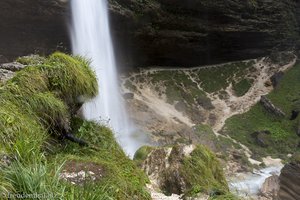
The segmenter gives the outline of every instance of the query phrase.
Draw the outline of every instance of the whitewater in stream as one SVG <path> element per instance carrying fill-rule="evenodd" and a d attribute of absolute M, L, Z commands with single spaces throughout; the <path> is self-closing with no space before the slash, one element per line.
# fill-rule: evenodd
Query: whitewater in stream
<path fill-rule="evenodd" d="M 137 148 L 141 145 L 133 135 L 135 131 L 135 129 L 128 119 L 121 94 L 119 89 L 117 69 L 115 61 L 109 25 L 107 2 L 106 0 L 71 0 L 72 20 L 72 26 L 71 30 L 72 46 L 73 53 L 91 59 L 91 65 L 97 76 L 99 88 L 99 95 L 89 102 L 83 105 L 83 114 L 86 119 L 93 120 L 104 123 L 112 128 L 115 134 L 116 138 L 127 154 L 132 156 Z"/>
<path fill-rule="evenodd" d="M 242 196 L 253 196 L 258 195 L 259 192 L 263 184 L 267 178 L 272 176 L 273 175 L 280 175 L 280 171 L 282 167 L 278 167 L 274 166 L 272 167 L 268 167 L 260 170 L 253 173 L 250 173 L 246 175 L 242 178 L 237 178 L 231 182 L 229 184 L 232 191 L 237 193 Z"/>

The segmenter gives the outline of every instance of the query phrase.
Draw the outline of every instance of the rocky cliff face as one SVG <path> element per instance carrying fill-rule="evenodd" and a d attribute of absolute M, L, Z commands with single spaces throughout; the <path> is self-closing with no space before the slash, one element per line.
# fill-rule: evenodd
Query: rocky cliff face
<path fill-rule="evenodd" d="M 298 34 L 299 8 L 300 3 L 295 0 L 282 1 L 278 0 L 229 0 L 225 1 L 219 0 L 214 1 L 203 0 L 109 0 L 111 26 L 118 57 L 119 64 L 124 67 L 137 67 L 153 65 L 170 65 L 191 66 L 257 57 L 267 54 L 276 46 L 283 44 L 288 46 Z M 0 63 L 9 60 L 15 57 L 36 51 L 40 53 L 48 53 L 62 46 L 69 51 L 69 43 L 67 27 L 68 0 L 1 0 L 0 5 L 1 10 L 0 15 Z"/>
<path fill-rule="evenodd" d="M 1 12 L 0 13 L 0 63 L 11 61 L 16 57 L 29 54 L 36 53 L 47 54 L 52 52 L 57 49 L 64 50 L 63 46 L 68 47 L 69 45 L 68 34 L 66 24 L 67 3 L 63 0 L 2 0 L 0 3 Z"/>
<path fill-rule="evenodd" d="M 297 9 L 298 3 L 294 0 L 281 1 L 277 0 L 229 0 L 225 1 L 219 0 L 214 1 L 206 0 L 189 0 L 185 1 L 179 0 L 111 0 L 112 20 L 112 25 L 115 35 L 117 45 L 120 45 L 123 53 L 121 61 L 129 65 L 169 65 L 192 66 L 196 65 L 252 58 L 264 55 L 270 52 L 272 48 L 283 43 L 286 45 L 298 34 Z M 130 56 L 134 56 L 134 61 L 130 60 Z"/>

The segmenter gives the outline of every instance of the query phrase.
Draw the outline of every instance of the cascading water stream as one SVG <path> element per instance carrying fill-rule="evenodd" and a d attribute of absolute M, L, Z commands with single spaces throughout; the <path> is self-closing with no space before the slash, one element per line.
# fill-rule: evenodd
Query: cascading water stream
<path fill-rule="evenodd" d="M 107 123 L 113 130 L 118 141 L 128 155 L 132 156 L 139 145 L 131 135 L 134 131 L 128 119 L 119 90 L 118 78 L 113 49 L 110 33 L 107 6 L 107 0 L 71 0 L 72 20 L 72 27 L 71 31 L 72 43 L 72 49 L 74 54 L 83 56 L 91 59 L 91 65 L 97 75 L 99 88 L 99 95 L 91 101 L 83 105 L 83 114 L 86 119 L 91 120 L 95 120 L 102 123 Z"/>

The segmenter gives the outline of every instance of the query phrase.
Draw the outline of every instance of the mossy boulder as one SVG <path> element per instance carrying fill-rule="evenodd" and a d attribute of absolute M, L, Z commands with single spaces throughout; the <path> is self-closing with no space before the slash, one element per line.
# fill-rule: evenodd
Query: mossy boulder
<path fill-rule="evenodd" d="M 153 148 L 150 152 L 145 150 L 145 148 L 139 149 L 138 154 L 145 152 L 149 153 L 147 157 L 143 154 L 143 160 L 142 167 L 149 176 L 152 184 L 156 184 L 166 195 L 175 194 L 183 195 L 186 197 L 196 196 L 201 193 L 213 196 L 216 195 L 227 194 L 229 191 L 228 186 L 221 166 L 215 155 L 207 148 L 201 145 L 189 145 L 187 146 L 180 145 L 176 146 L 170 147 Z M 142 161 L 139 158 L 138 161 Z"/>

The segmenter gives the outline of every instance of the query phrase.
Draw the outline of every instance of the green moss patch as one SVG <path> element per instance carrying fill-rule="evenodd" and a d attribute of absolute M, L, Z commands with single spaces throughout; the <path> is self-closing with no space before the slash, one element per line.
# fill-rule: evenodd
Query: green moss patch
<path fill-rule="evenodd" d="M 253 80 L 249 79 L 242 79 L 242 80 L 236 83 L 235 81 L 233 85 L 233 90 L 234 90 L 236 95 L 239 97 L 245 95 L 251 87 L 253 83 Z"/>

